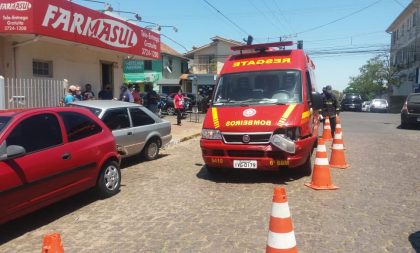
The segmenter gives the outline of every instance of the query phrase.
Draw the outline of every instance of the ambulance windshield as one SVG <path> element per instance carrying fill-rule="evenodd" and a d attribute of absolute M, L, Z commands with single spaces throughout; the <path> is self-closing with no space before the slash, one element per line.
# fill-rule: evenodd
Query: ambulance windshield
<path fill-rule="evenodd" d="M 302 103 L 302 88 L 300 71 L 296 70 L 276 70 L 274 71 L 269 71 L 247 72 L 226 74 L 221 76 L 218 83 L 214 98 L 213 105 L 238 104 L 279 104 Z"/>

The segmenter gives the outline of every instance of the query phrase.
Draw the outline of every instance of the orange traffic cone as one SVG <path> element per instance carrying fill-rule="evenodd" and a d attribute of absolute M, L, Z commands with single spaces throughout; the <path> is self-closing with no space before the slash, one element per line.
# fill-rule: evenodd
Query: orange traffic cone
<path fill-rule="evenodd" d="M 337 138 L 341 138 L 341 140 L 343 144 L 343 149 L 346 150 L 346 148 L 344 144 L 343 134 L 342 130 L 341 125 L 340 123 L 336 124 L 336 128 L 335 133 L 332 144 L 331 145 L 331 149 L 333 145 L 337 143 Z"/>
<path fill-rule="evenodd" d="M 331 157 L 329 163 L 331 167 L 336 168 L 344 169 L 349 167 L 349 164 L 345 161 L 344 146 L 342 139 L 342 135 L 341 130 L 340 128 L 335 135 L 336 135 L 334 140 L 335 142 L 332 147 Z"/>
<path fill-rule="evenodd" d="M 267 242 L 266 253 L 275 253 L 279 252 L 284 253 L 293 253 L 297 252 L 297 246 L 288 204 L 286 195 L 285 188 L 281 187 L 275 187 L 274 189 L 272 209 L 271 214 L 270 221 L 268 238 Z"/>
<path fill-rule="evenodd" d="M 325 141 L 329 141 L 333 139 L 332 137 L 330 123 L 329 118 L 330 117 L 326 116 L 324 124 L 323 132 L 322 137 Z"/>
<path fill-rule="evenodd" d="M 60 234 L 56 233 L 53 234 L 45 235 L 43 239 L 42 253 L 64 253 L 64 249 L 62 243 Z"/>
<path fill-rule="evenodd" d="M 319 137 L 318 143 L 313 171 L 312 177 L 312 181 L 309 183 L 305 183 L 305 185 L 313 189 L 318 190 L 334 190 L 339 188 L 331 183 L 332 182 L 329 168 L 329 164 L 326 149 L 325 143 L 323 139 Z"/>

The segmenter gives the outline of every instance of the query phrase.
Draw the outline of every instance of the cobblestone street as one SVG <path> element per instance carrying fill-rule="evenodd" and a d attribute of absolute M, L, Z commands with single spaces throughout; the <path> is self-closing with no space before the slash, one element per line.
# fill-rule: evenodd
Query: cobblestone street
<path fill-rule="evenodd" d="M 343 135 L 347 148 L 346 157 L 351 167 L 345 170 L 331 169 L 333 181 L 340 189 L 333 191 L 315 191 L 303 186 L 311 179 L 284 171 L 277 173 L 256 173 L 252 171 L 234 171 L 224 175 L 210 176 L 204 167 L 199 148 L 199 137 L 172 146 L 162 151 L 159 159 L 151 162 L 132 160 L 123 162 L 123 175 L 121 192 L 112 198 L 98 201 L 91 193 L 84 193 L 46 208 L 0 227 L 0 252 L 40 252 L 43 235 L 54 232 L 60 232 L 66 252 L 265 252 L 272 195 L 274 185 L 284 185 L 286 189 L 299 252 L 414 252 L 420 249 L 420 182 L 418 145 L 420 138 L 419 130 L 398 130 L 399 114 L 342 113 Z"/>

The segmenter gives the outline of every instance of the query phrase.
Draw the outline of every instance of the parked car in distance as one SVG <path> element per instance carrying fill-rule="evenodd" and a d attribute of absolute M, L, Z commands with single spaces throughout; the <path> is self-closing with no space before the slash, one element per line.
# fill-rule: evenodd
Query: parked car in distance
<path fill-rule="evenodd" d="M 389 111 L 389 107 L 388 103 L 386 99 L 373 99 L 370 104 L 369 109 L 370 107 L 370 112 L 387 112 Z"/>
<path fill-rule="evenodd" d="M 411 125 L 420 125 L 420 93 L 413 93 L 409 95 L 408 95 L 405 103 L 401 111 L 401 128 L 405 128 Z"/>
<path fill-rule="evenodd" d="M 370 111 L 370 107 L 371 101 L 364 101 L 362 104 L 362 108 L 361 110 L 365 112 L 369 112 Z"/>
<path fill-rule="evenodd" d="M 341 101 L 341 111 L 361 111 L 362 109 L 362 99 L 360 94 L 358 93 L 345 93 Z"/>
<path fill-rule="evenodd" d="M 123 158 L 140 154 L 147 160 L 153 160 L 157 158 L 159 154 L 159 149 L 167 144 L 172 139 L 170 122 L 162 119 L 142 105 L 114 100 L 89 100 L 85 101 L 78 101 L 71 104 L 84 107 L 90 110 L 104 122 L 112 132 L 115 138 L 119 151 Z"/>
<path fill-rule="evenodd" d="M 59 107 L 17 110 L 0 110 L 0 224 L 4 223 L 33 211 L 90 188 L 95 188 L 101 197 L 110 197 L 119 191 L 121 182 L 120 163 L 120 157 L 117 152 L 115 141 L 110 130 L 96 117 L 86 110 L 81 108 Z"/>

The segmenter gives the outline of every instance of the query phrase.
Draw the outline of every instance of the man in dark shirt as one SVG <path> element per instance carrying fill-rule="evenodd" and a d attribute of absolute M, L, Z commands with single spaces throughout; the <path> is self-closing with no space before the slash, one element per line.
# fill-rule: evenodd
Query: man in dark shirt
<path fill-rule="evenodd" d="M 105 89 L 101 90 L 98 95 L 98 98 L 104 100 L 111 100 L 113 99 L 112 88 L 111 90 L 111 85 L 107 84 L 105 87 Z"/>
<path fill-rule="evenodd" d="M 334 137 L 336 125 L 336 115 L 339 114 L 340 107 L 337 99 L 333 93 L 332 92 L 332 88 L 329 84 L 325 87 L 325 91 L 323 94 L 323 103 L 324 105 L 322 111 L 322 116 L 325 118 L 327 115 L 329 118 L 331 127 L 331 131 L 332 137 Z"/>
<path fill-rule="evenodd" d="M 147 89 L 146 102 L 147 100 L 147 108 L 154 113 L 157 113 L 158 105 L 158 100 L 159 96 L 158 95 L 154 90 L 149 87 Z"/>

